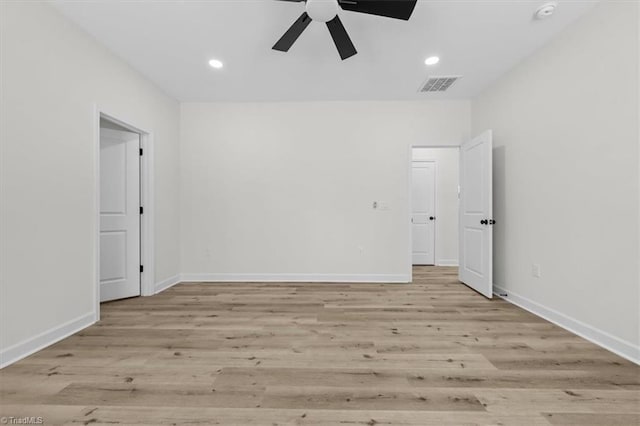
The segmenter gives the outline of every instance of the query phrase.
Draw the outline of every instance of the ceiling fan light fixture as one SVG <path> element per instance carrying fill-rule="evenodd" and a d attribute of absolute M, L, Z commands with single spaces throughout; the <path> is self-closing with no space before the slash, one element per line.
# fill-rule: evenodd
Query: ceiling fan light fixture
<path fill-rule="evenodd" d="M 337 16 L 339 9 L 337 0 L 306 0 L 306 13 L 310 16 L 312 20 L 325 23 L 331 20 Z"/>
<path fill-rule="evenodd" d="M 439 63 L 440 59 L 438 56 L 431 56 L 424 60 L 426 66 L 431 66 L 435 65 Z"/>

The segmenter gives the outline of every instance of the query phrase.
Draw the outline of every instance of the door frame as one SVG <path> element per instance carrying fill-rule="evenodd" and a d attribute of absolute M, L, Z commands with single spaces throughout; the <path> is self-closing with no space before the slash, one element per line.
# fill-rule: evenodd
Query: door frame
<path fill-rule="evenodd" d="M 408 161 L 407 175 L 408 187 L 407 198 L 408 196 L 408 213 L 407 228 L 409 237 L 408 242 L 407 263 L 408 275 L 410 279 L 410 282 L 413 282 L 413 263 L 412 259 L 413 251 L 413 246 L 412 223 L 411 221 L 413 208 L 412 194 L 413 182 L 412 170 L 413 160 L 413 152 L 414 148 L 444 148 L 460 150 L 461 144 L 409 144 L 407 153 Z M 434 246 L 434 263 L 437 263 L 436 250 Z M 436 165 L 436 187 L 437 185 L 437 163 Z M 436 233 L 434 228 L 434 243 Z M 434 188 L 434 192 L 437 192 L 437 188 Z M 436 221 L 437 219 L 437 212 L 436 214 Z"/>
<path fill-rule="evenodd" d="M 154 218 L 154 152 L 153 133 L 144 126 L 139 125 L 137 121 L 128 120 L 125 116 L 104 108 L 94 102 L 93 120 L 94 133 L 93 137 L 94 163 L 94 237 L 93 257 L 94 265 L 94 281 L 95 321 L 100 320 L 100 118 L 105 119 L 122 127 L 132 132 L 140 135 L 140 148 L 144 151 L 140 159 L 140 205 L 144 207 L 144 212 L 140 217 L 140 263 L 145 266 L 140 278 L 140 296 L 150 296 L 155 293 Z"/>

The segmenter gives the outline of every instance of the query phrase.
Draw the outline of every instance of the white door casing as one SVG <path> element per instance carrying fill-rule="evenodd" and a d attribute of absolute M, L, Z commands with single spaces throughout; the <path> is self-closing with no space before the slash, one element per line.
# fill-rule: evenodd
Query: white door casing
<path fill-rule="evenodd" d="M 412 263 L 415 265 L 435 265 L 435 259 L 435 162 L 431 161 L 412 161 L 412 214 L 411 218 L 412 224 Z"/>
<path fill-rule="evenodd" d="M 100 128 L 100 298 L 101 302 L 140 295 L 140 145 L 140 136 L 136 133 Z"/>
<path fill-rule="evenodd" d="M 460 208 L 459 257 L 460 261 L 459 274 L 459 280 L 488 298 L 492 298 L 493 294 L 492 259 L 493 226 L 492 197 L 492 131 L 489 130 L 461 146 L 460 155 Z"/>

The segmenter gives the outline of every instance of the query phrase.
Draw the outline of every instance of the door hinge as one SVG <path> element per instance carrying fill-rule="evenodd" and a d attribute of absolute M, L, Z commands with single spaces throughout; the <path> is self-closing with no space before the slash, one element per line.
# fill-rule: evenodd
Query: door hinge
<path fill-rule="evenodd" d="M 143 213 L 143 208 L 144 207 L 140 206 L 140 215 L 144 214 Z"/>
<path fill-rule="evenodd" d="M 144 266 L 142 265 L 140 265 L 140 273 L 143 273 L 144 271 Z"/>
<path fill-rule="evenodd" d="M 139 155 L 142 156 L 143 156 L 143 150 L 141 147 L 139 150 Z"/>

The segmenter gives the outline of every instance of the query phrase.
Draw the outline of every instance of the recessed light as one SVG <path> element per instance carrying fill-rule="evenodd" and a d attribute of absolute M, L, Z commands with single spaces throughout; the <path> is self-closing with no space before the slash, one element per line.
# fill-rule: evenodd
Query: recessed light
<path fill-rule="evenodd" d="M 431 56 L 433 57 L 430 57 L 425 60 L 425 64 L 429 66 L 437 64 L 440 60 L 440 58 L 436 56 Z"/>
<path fill-rule="evenodd" d="M 215 59 L 211 59 L 209 62 L 209 65 L 214 68 L 216 69 L 220 69 L 223 67 L 223 63 L 219 60 Z"/>

